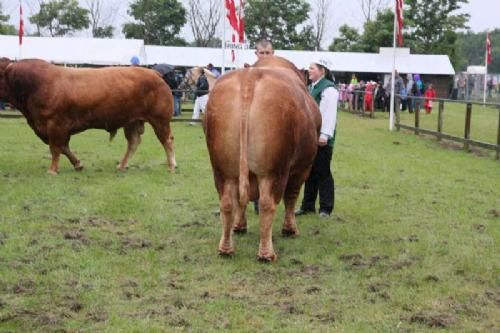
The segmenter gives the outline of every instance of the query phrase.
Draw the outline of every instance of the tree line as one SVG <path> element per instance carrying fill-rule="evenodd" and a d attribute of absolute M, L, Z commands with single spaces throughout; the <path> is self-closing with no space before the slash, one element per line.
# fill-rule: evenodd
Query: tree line
<path fill-rule="evenodd" d="M 220 46 L 221 0 L 134 0 L 130 2 L 127 12 L 132 20 L 119 27 L 112 26 L 113 16 L 118 10 L 103 0 L 86 0 L 80 3 L 76 0 L 40 0 L 38 9 L 28 20 L 36 27 L 35 36 L 69 36 L 81 30 L 89 29 L 94 37 L 110 38 L 120 30 L 126 38 L 143 39 L 146 44 L 158 45 L 216 47 Z M 405 13 L 404 45 L 417 54 L 448 54 L 457 70 L 463 70 L 469 64 L 483 64 L 485 33 L 473 33 L 468 28 L 469 14 L 457 12 L 469 0 L 405 0 Z M 317 0 L 310 2 L 303 0 L 245 0 L 246 34 L 251 45 L 261 38 L 271 39 L 277 49 L 306 50 L 321 50 L 328 35 L 332 19 L 332 0 Z M 392 46 L 394 12 L 388 7 L 390 0 L 359 0 L 359 9 L 365 20 L 362 31 L 346 24 L 340 27 L 338 38 L 333 39 L 329 47 L 330 51 L 357 52 L 378 52 L 379 47 Z M 0 1 L 0 34 L 17 34 L 16 27 L 8 24 L 9 17 L 3 13 Z M 195 40 L 187 41 L 180 36 L 181 30 L 188 22 Z M 495 55 L 500 49 L 500 30 L 491 33 Z M 491 70 L 500 72 L 500 61 L 495 59 Z"/>

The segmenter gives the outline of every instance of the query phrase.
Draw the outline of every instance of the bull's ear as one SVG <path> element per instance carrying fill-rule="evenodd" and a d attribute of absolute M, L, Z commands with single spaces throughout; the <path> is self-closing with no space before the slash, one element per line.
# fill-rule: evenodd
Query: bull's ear
<path fill-rule="evenodd" d="M 308 70 L 304 69 L 300 69 L 299 71 L 301 75 L 301 77 L 306 85 L 307 85 L 308 81 Z"/>
<path fill-rule="evenodd" d="M 10 59 L 3 57 L 1 58 L 0 59 L 0 71 L 6 70 L 4 69 L 7 68 L 8 65 L 12 63 L 12 61 Z"/>

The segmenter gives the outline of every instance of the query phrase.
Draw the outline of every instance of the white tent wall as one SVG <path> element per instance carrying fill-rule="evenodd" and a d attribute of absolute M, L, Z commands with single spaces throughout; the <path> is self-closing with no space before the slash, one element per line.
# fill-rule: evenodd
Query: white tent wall
<path fill-rule="evenodd" d="M 135 56 L 139 57 L 141 64 L 147 64 L 147 57 L 143 40 L 123 39 L 69 38 L 27 37 L 23 37 L 22 56 L 23 59 L 32 58 L 36 58 L 60 64 L 66 64 L 79 65 L 83 64 L 96 65 L 129 65 L 132 57 Z M 0 57 L 6 57 L 12 59 L 17 59 L 19 55 L 18 36 L 0 36 Z"/>
<path fill-rule="evenodd" d="M 328 52 L 300 51 L 289 51 L 277 50 L 276 55 L 282 56 L 293 62 L 298 68 L 307 68 L 312 61 L 319 57 L 327 59 L 332 63 L 334 72 L 371 73 L 390 73 L 392 69 L 392 49 L 381 48 L 379 53 Z M 222 67 L 222 56 L 221 49 L 211 48 L 181 47 L 151 46 L 145 45 L 149 64 L 166 63 L 182 67 L 205 66 L 210 63 L 217 67 Z M 396 67 L 401 73 L 415 73 L 433 75 L 454 75 L 455 71 L 447 55 L 411 55 L 409 49 L 398 49 Z M 244 63 L 252 64 L 257 60 L 253 50 L 241 50 L 236 52 L 236 67 L 242 67 Z M 230 50 L 226 50 L 226 67 L 232 67 Z"/>
<path fill-rule="evenodd" d="M 152 46 L 145 46 L 143 40 L 119 39 L 64 38 L 33 37 L 25 37 L 23 41 L 22 58 L 38 58 L 62 64 L 119 65 L 129 65 L 132 56 L 138 56 L 142 65 L 152 65 L 160 63 L 166 63 L 182 67 L 205 66 L 210 63 L 217 67 L 222 67 L 222 50 L 214 48 Z M 379 53 L 322 52 L 306 51 L 289 51 L 277 50 L 276 54 L 287 58 L 300 68 L 307 68 L 314 59 L 321 57 L 329 60 L 333 65 L 334 72 L 353 73 L 390 73 L 392 69 L 392 48 L 381 48 Z M 396 68 L 402 73 L 415 73 L 431 75 L 454 75 L 455 72 L 447 55 L 412 55 L 408 49 L 397 49 L 397 57 Z M 243 67 L 244 63 L 252 64 L 257 60 L 253 50 L 236 50 L 236 60 L 233 65 L 230 49 L 225 51 L 226 67 Z M 19 52 L 17 36 L 0 36 L 0 57 L 7 57 L 16 60 Z"/>

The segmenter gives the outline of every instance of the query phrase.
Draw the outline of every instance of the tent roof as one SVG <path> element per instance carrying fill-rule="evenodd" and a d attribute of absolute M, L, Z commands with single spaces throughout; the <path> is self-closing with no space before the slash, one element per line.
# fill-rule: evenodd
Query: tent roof
<path fill-rule="evenodd" d="M 108 39 L 86 38 L 62 37 L 58 38 L 38 37 L 23 37 L 22 58 L 37 58 L 52 62 L 63 64 L 81 64 L 104 65 L 129 65 L 131 57 L 136 56 L 140 59 L 142 64 L 146 64 L 147 62 L 143 40 L 123 39 Z M 0 57 L 7 57 L 13 59 L 19 58 L 18 36 L 0 36 Z"/>
<path fill-rule="evenodd" d="M 222 67 L 222 49 L 214 48 L 151 46 L 144 46 L 143 40 L 119 39 L 103 39 L 63 37 L 59 38 L 37 37 L 24 37 L 22 53 L 22 58 L 38 58 L 57 63 L 66 64 L 123 65 L 129 65 L 132 56 L 138 56 L 142 64 L 152 65 L 162 63 L 188 67 L 199 66 L 205 66 L 210 63 L 217 67 Z M 327 59 L 332 63 L 334 72 L 373 73 L 390 73 L 392 69 L 393 55 L 392 48 L 381 48 L 379 53 L 331 52 L 297 51 L 289 51 L 277 50 L 276 54 L 287 58 L 300 68 L 307 68 L 312 61 L 319 58 Z M 412 55 L 408 49 L 397 49 L 396 68 L 402 73 L 413 73 L 439 75 L 454 75 L 455 72 L 447 55 Z M 0 36 L 0 57 L 18 58 L 18 36 Z M 256 58 L 253 50 L 236 51 L 235 67 L 242 67 L 244 63 L 254 64 Z M 225 58 L 226 67 L 231 67 L 231 51 L 226 49 Z"/>
<path fill-rule="evenodd" d="M 288 59 L 300 68 L 307 68 L 311 62 L 318 58 L 323 58 L 328 60 L 332 63 L 334 72 L 375 73 L 388 73 L 392 71 L 393 54 L 392 48 L 381 48 L 379 53 L 334 52 L 290 51 L 277 50 L 276 55 L 282 56 Z M 200 66 L 205 66 L 210 63 L 217 67 L 222 67 L 222 54 L 221 49 L 211 48 L 181 47 L 145 46 L 149 64 L 153 64 L 165 62 L 185 67 Z M 396 68 L 402 73 L 413 73 L 439 75 L 454 75 L 455 71 L 447 55 L 411 55 L 409 49 L 397 49 Z M 236 51 L 236 67 L 240 67 L 245 63 L 253 64 L 256 58 L 253 50 Z M 226 50 L 226 67 L 231 63 L 231 51 Z"/>

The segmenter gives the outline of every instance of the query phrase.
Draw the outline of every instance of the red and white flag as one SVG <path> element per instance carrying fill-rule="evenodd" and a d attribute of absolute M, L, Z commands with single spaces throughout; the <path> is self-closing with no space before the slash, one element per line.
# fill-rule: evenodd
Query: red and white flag
<path fill-rule="evenodd" d="M 397 40 L 399 47 L 403 46 L 403 35 L 404 17 L 403 13 L 404 9 L 404 0 L 396 0 L 396 10 L 397 28 L 396 26 Z"/>
<path fill-rule="evenodd" d="M 225 0 L 225 6 L 227 10 L 227 14 L 226 17 L 229 21 L 230 26 L 233 30 L 232 37 L 232 42 L 234 43 L 237 41 L 241 43 L 245 42 L 245 30 L 244 13 L 243 15 L 244 9 L 244 0 L 240 0 L 239 11 L 237 15 L 235 0 Z M 235 52 L 236 51 L 232 50 L 232 60 L 234 64 L 235 58 Z"/>
<path fill-rule="evenodd" d="M 19 45 L 22 45 L 24 33 L 24 27 L 23 14 L 22 3 L 20 0 L 20 10 L 19 27 L 18 33 L 19 37 Z"/>
<path fill-rule="evenodd" d="M 244 43 L 245 41 L 245 28 L 244 9 L 244 0 L 240 0 L 239 12 L 238 19 L 239 22 L 238 27 L 239 41 L 240 43 Z"/>
<path fill-rule="evenodd" d="M 492 56 L 491 41 L 489 32 L 487 33 L 486 46 L 486 50 L 487 54 L 486 59 L 487 59 L 487 63 L 489 66 L 492 62 Z"/>

